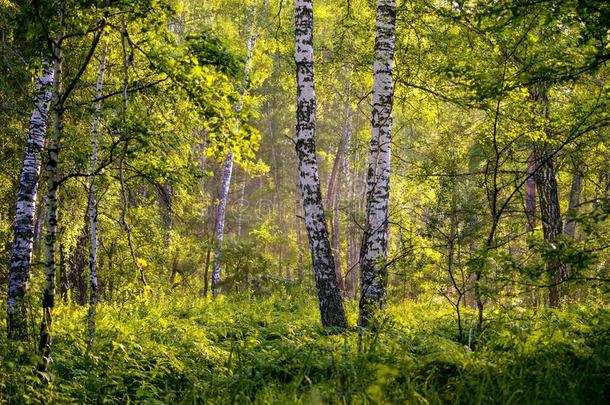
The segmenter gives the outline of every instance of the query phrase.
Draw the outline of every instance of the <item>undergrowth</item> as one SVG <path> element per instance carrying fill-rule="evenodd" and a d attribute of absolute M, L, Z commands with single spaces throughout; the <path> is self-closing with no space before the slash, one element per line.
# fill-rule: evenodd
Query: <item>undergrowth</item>
<path fill-rule="evenodd" d="M 432 301 L 406 302 L 391 305 L 377 325 L 377 331 L 365 334 L 358 352 L 358 332 L 354 329 L 338 333 L 320 328 L 316 301 L 294 290 L 265 298 L 230 296 L 212 301 L 190 297 L 151 295 L 127 304 L 101 304 L 98 309 L 96 338 L 91 348 L 86 347 L 86 308 L 65 304 L 56 309 L 50 383 L 43 387 L 32 371 L 38 359 L 34 354 L 33 343 L 16 343 L 7 341 L 3 330 L 0 339 L 0 402 L 7 403 L 245 403 L 402 403 L 425 404 L 454 403 L 473 404 L 608 403 L 610 396 L 610 311 L 605 305 L 572 306 L 562 310 L 498 310 L 489 314 L 486 329 L 476 338 L 476 351 L 457 339 L 454 317 L 449 307 Z M 351 325 L 355 324 L 356 307 L 352 302 L 348 307 Z"/>

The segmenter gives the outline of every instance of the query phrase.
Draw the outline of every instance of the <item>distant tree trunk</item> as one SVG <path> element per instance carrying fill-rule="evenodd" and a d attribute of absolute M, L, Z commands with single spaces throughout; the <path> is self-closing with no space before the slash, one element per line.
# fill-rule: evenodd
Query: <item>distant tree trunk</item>
<path fill-rule="evenodd" d="M 303 282 L 304 278 L 303 247 L 302 227 L 303 215 L 303 211 L 301 205 L 301 197 L 298 188 L 295 192 L 295 216 L 296 230 L 297 246 L 298 264 L 298 268 L 297 273 L 299 282 Z"/>
<path fill-rule="evenodd" d="M 88 201 L 88 207 L 90 223 L 90 243 L 89 266 L 89 280 L 90 284 L 89 299 L 89 323 L 88 327 L 89 337 L 89 344 L 92 343 L 95 333 L 95 316 L 98 299 L 97 255 L 98 241 L 98 217 L 97 204 L 96 181 L 96 173 L 98 162 L 98 144 L 99 126 L 101 114 L 101 101 L 103 86 L 107 47 L 107 43 L 104 43 L 101 51 L 100 62 L 96 87 L 96 102 L 91 134 L 91 147 L 92 149 L 90 163 L 91 178 L 90 179 Z"/>
<path fill-rule="evenodd" d="M 347 261 L 346 284 L 346 289 L 349 293 L 350 298 L 355 299 L 357 295 L 357 291 L 359 267 L 359 253 L 360 241 L 358 237 L 360 233 L 360 228 L 357 224 L 357 219 L 361 211 L 361 194 L 358 189 L 358 185 L 360 178 L 360 174 L 358 166 L 358 148 L 353 146 L 350 149 L 350 158 L 347 162 L 346 179 L 346 183 L 349 187 L 348 206 L 348 214 L 349 218 L 347 236 L 347 249 L 346 253 Z"/>
<path fill-rule="evenodd" d="M 129 149 L 129 139 L 126 135 L 126 131 L 124 131 L 123 148 L 121 156 L 119 160 L 119 178 L 120 188 L 121 210 L 120 223 L 126 234 L 130 254 L 132 261 L 138 272 L 140 282 L 143 286 L 147 285 L 146 275 L 143 267 L 137 259 L 136 250 L 133 241 L 131 228 L 127 220 L 130 199 L 134 205 L 134 200 L 128 197 L 128 192 L 124 176 L 124 161 Z M 129 74 L 130 58 L 127 51 L 127 45 L 129 34 L 127 28 L 127 23 L 124 16 L 122 22 L 121 39 L 123 70 L 122 102 L 121 107 L 122 118 L 125 122 L 127 112 L 128 100 Z M 127 127 L 124 121 L 123 129 Z"/>
<path fill-rule="evenodd" d="M 357 269 L 356 271 L 357 255 L 353 254 L 357 245 L 354 235 L 354 231 L 352 228 L 352 224 L 354 212 L 353 206 L 354 200 L 354 180 L 351 175 L 350 158 L 345 158 L 345 182 L 347 189 L 347 193 L 346 200 L 347 204 L 346 215 L 348 217 L 346 235 L 346 252 L 345 250 L 346 264 L 345 285 L 344 292 L 345 296 L 351 299 L 355 298 L 356 294 L 356 279 Z"/>
<path fill-rule="evenodd" d="M 203 296 L 206 297 L 208 296 L 209 276 L 210 257 L 211 255 L 211 248 L 208 247 L 206 250 L 206 257 L 204 267 L 204 277 Z"/>
<path fill-rule="evenodd" d="M 9 338 L 19 340 L 27 339 L 27 322 L 24 299 L 29 277 L 31 261 L 34 229 L 34 218 L 36 207 L 41 165 L 48 119 L 49 107 L 52 95 L 55 70 L 49 64 L 47 60 L 43 59 L 42 64 L 42 74 L 37 78 L 33 112 L 31 116 L 22 169 L 20 173 L 17 195 L 14 228 L 14 242 L 9 267 L 9 281 L 7 305 L 7 330 Z"/>
<path fill-rule="evenodd" d="M 216 297 L 220 292 L 220 277 L 221 273 L 220 262 L 220 257 L 224 233 L 225 217 L 232 171 L 233 165 L 233 153 L 230 151 L 226 158 L 223 173 L 222 181 L 216 218 L 215 235 L 215 240 L 216 244 L 214 254 L 214 259 L 212 275 L 212 288 L 213 296 Z"/>
<path fill-rule="evenodd" d="M 530 232 L 534 232 L 536 221 L 536 185 L 534 172 L 535 170 L 535 161 L 534 156 L 532 151 L 528 157 L 527 164 L 527 172 L 528 178 L 526 182 L 526 213 L 528 221 L 528 228 Z"/>
<path fill-rule="evenodd" d="M 87 291 L 87 286 L 85 270 L 88 266 L 88 255 L 85 254 L 87 247 L 88 240 L 90 239 L 90 222 L 88 208 L 84 216 L 84 225 L 80 233 L 77 238 L 75 246 L 72 249 L 69 255 L 69 265 L 70 269 L 69 280 L 69 285 L 72 292 L 73 299 L 78 305 L 85 306 L 88 300 Z"/>
<path fill-rule="evenodd" d="M 218 207 L 216 219 L 215 234 L 216 242 L 212 275 L 212 289 L 213 297 L 216 297 L 220 292 L 220 280 L 221 276 L 220 257 L 222 246 L 224 230 L 226 209 L 233 167 L 233 163 L 234 155 L 232 150 L 226 156 Z M 239 118 L 243 105 L 244 97 L 249 80 L 252 59 L 256 40 L 258 35 L 255 31 L 256 27 L 256 20 L 253 15 L 252 23 L 246 39 L 247 53 L 244 70 L 244 80 L 239 90 L 239 99 L 238 103 L 235 107 L 235 121 L 236 129 L 239 129 Z"/>
<path fill-rule="evenodd" d="M 325 201 L 326 207 L 331 207 L 335 199 L 334 196 L 335 188 L 338 188 L 338 177 L 343 165 L 343 160 L 351 132 L 350 123 L 350 117 L 348 116 L 345 123 L 344 130 L 339 142 L 328 183 L 327 191 Z M 346 113 L 350 114 L 350 105 L 346 109 Z"/>
<path fill-rule="evenodd" d="M 59 262 L 59 290 L 60 296 L 64 303 L 68 303 L 68 296 L 69 284 L 67 266 L 65 254 L 65 246 L 63 242 L 60 242 L 59 249 L 59 253 L 60 257 Z"/>
<path fill-rule="evenodd" d="M 331 240 L 335 265 L 335 271 L 339 288 L 345 295 L 345 286 L 343 280 L 343 274 L 341 252 L 341 233 L 340 229 L 341 221 L 341 213 L 340 209 L 342 194 L 342 176 L 346 169 L 345 160 L 346 162 L 345 154 L 351 135 L 351 105 L 349 99 L 349 87 L 348 90 L 348 99 L 346 103 L 345 116 L 345 124 L 343 133 L 338 146 L 329 183 L 326 199 L 327 203 L 327 207 L 332 208 L 332 225 Z"/>
<path fill-rule="evenodd" d="M 245 189 L 247 177 L 245 172 L 240 187 L 240 197 L 238 203 L 238 214 L 236 232 L 236 234 L 239 238 L 242 234 L 243 220 L 244 201 L 245 195 Z"/>
<path fill-rule="evenodd" d="M 333 205 L 332 228 L 332 247 L 335 265 L 335 272 L 337 280 L 337 284 L 340 291 L 344 292 L 345 288 L 343 281 L 343 274 L 341 252 L 341 233 L 340 229 L 341 219 L 340 205 L 341 201 L 341 185 L 337 184 L 334 191 L 335 197 Z"/>
<path fill-rule="evenodd" d="M 574 240 L 576 235 L 576 226 L 575 217 L 577 217 L 582 186 L 582 182 L 584 178 L 582 167 L 577 167 L 572 179 L 567 216 L 565 220 L 564 229 L 564 234 L 569 240 Z"/>
<path fill-rule="evenodd" d="M 383 308 L 385 304 L 387 277 L 386 265 L 388 249 L 388 208 L 390 167 L 391 119 L 393 91 L 392 70 L 394 49 L 396 9 L 395 0 L 378 0 L 377 13 L 377 33 L 375 47 L 371 147 L 369 168 L 367 174 L 367 199 L 366 220 L 360 255 L 361 295 L 359 306 L 359 327 L 366 328 L 376 306 Z"/>
<path fill-rule="evenodd" d="M 533 143 L 534 159 L 537 169 L 535 176 L 536 186 L 538 192 L 543 234 L 545 241 L 550 244 L 555 244 L 562 233 L 562 226 L 557 183 L 555 164 L 552 154 L 552 149 L 547 141 L 538 141 Z M 547 260 L 546 267 L 551 280 L 549 291 L 549 305 L 556 308 L 559 304 L 560 292 L 557 284 L 566 279 L 565 266 L 558 257 L 552 257 Z M 548 90 L 545 83 L 536 87 L 532 92 L 532 96 L 537 114 L 542 117 L 548 119 L 550 114 L 548 102 Z"/>
<path fill-rule="evenodd" d="M 334 262 L 328 236 L 328 232 L 323 208 L 315 145 L 315 129 L 316 105 L 314 87 L 313 30 L 313 0 L 297 0 L 295 10 L 295 20 L 297 100 L 296 149 L 298 161 L 300 191 L 302 196 L 305 220 L 312 257 L 314 275 L 317 289 L 322 326 L 346 327 L 346 319 L 341 296 L 336 281 Z"/>

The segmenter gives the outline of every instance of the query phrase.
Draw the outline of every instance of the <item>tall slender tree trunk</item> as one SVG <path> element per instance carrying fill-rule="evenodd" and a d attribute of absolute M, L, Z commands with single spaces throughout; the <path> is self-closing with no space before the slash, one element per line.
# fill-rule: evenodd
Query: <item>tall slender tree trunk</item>
<path fill-rule="evenodd" d="M 54 51 L 55 67 L 55 73 L 53 85 L 52 117 L 53 125 L 52 132 L 47 145 L 48 155 L 45 169 L 47 178 L 46 211 L 44 247 L 44 262 L 45 282 L 42 301 L 43 317 L 40 332 L 39 350 L 42 356 L 38 371 L 45 374 L 50 360 L 51 349 L 52 311 L 55 304 L 55 295 L 56 285 L 55 281 L 56 267 L 55 252 L 57 229 L 57 196 L 59 184 L 59 162 L 60 140 L 63 129 L 63 120 L 64 108 L 62 100 L 63 62 L 63 57 L 61 45 L 62 35 L 61 33 Z M 41 375 L 41 379 L 46 382 L 48 377 Z M 63 22 L 63 10 L 59 15 Z"/>
<path fill-rule="evenodd" d="M 531 152 L 528 157 L 527 164 L 527 174 L 528 178 L 526 182 L 526 213 L 528 221 L 528 230 L 533 233 L 536 223 L 536 185 L 534 172 L 535 170 L 535 160 L 533 152 Z"/>
<path fill-rule="evenodd" d="M 300 192 L 297 187 L 297 189 L 295 192 L 295 217 L 297 245 L 298 267 L 297 273 L 299 282 L 303 283 L 304 277 L 303 245 L 302 228 L 303 212 L 301 204 L 301 199 Z"/>
<path fill-rule="evenodd" d="M 88 252 L 86 248 L 90 235 L 90 222 L 88 206 L 84 214 L 84 225 L 77 237 L 75 245 L 69 253 L 68 259 L 70 272 L 69 273 L 69 287 L 72 292 L 73 301 L 82 306 L 86 305 L 88 300 L 86 276 L 85 270 L 88 266 Z"/>
<path fill-rule="evenodd" d="M 326 207 L 330 208 L 334 202 L 335 198 L 334 197 L 335 188 L 339 187 L 338 178 L 343 167 L 343 161 L 344 157 L 351 133 L 351 107 L 349 99 L 349 86 L 348 84 L 347 88 L 346 115 L 346 119 L 343 132 L 338 144 L 332 169 L 329 177 L 325 202 Z"/>
<path fill-rule="evenodd" d="M 90 244 L 89 267 L 89 280 L 90 284 L 89 301 L 88 331 L 89 335 L 89 344 L 92 343 L 95 333 L 95 316 L 98 299 L 97 255 L 98 239 L 98 215 L 97 204 L 96 181 L 96 173 L 98 162 L 99 127 L 101 114 L 101 101 L 99 100 L 102 96 L 106 57 L 107 47 L 107 43 L 104 43 L 102 47 L 97 81 L 96 84 L 96 100 L 91 135 L 91 154 L 90 165 L 91 177 L 89 186 L 88 205 L 90 224 Z"/>
<path fill-rule="evenodd" d="M 133 240 L 131 228 L 128 222 L 127 217 L 129 205 L 128 191 L 124 176 L 124 161 L 129 149 L 129 138 L 126 129 L 127 127 L 125 122 L 126 118 L 128 102 L 129 70 L 131 63 L 127 50 L 127 45 L 129 34 L 125 17 L 122 18 L 121 40 L 123 71 L 122 102 L 121 109 L 123 124 L 123 148 L 121 156 L 119 160 L 119 178 L 120 188 L 121 210 L 120 223 L 126 234 L 130 254 L 132 261 L 138 272 L 139 280 L 143 287 L 147 285 L 147 281 L 144 268 L 137 259 L 136 249 Z"/>
<path fill-rule="evenodd" d="M 335 196 L 333 205 L 332 228 L 332 238 L 331 238 L 333 254 L 335 265 L 335 272 L 337 280 L 337 284 L 340 291 L 344 292 L 345 288 L 343 280 L 343 274 L 341 252 L 341 230 L 340 232 L 341 218 L 340 206 L 341 200 L 341 185 L 340 183 L 335 186 Z"/>
<path fill-rule="evenodd" d="M 393 86 L 392 71 L 394 48 L 396 9 L 395 0 L 378 0 L 377 13 L 377 33 L 375 47 L 372 123 L 372 130 L 370 160 L 367 176 L 367 199 L 366 220 L 360 255 L 361 289 L 361 297 L 359 305 L 359 327 L 366 328 L 376 307 L 384 307 L 387 279 L 386 265 L 388 250 L 388 212 L 390 169 L 390 158 Z"/>
<path fill-rule="evenodd" d="M 357 243 L 355 239 L 352 223 L 354 214 L 354 180 L 351 171 L 351 157 L 347 157 L 345 160 L 345 182 L 347 190 L 346 203 L 346 215 L 348 219 L 346 229 L 346 248 L 345 252 L 346 262 L 346 268 L 344 292 L 345 296 L 351 299 L 355 298 L 356 294 L 356 277 L 357 271 L 356 269 L 357 257 L 353 254 L 356 248 Z"/>
<path fill-rule="evenodd" d="M 8 337 L 14 339 L 25 339 L 27 335 L 27 321 L 24 300 L 30 273 L 34 228 L 34 217 L 36 209 L 37 197 L 45 138 L 48 121 L 49 107 L 51 102 L 55 71 L 49 64 L 47 60 L 43 58 L 42 65 L 42 74 L 37 78 L 33 112 L 30 118 L 28 136 L 26 141 L 25 154 L 20 175 L 16 203 L 13 249 L 9 266 L 9 281 L 7 305 L 7 327 Z"/>
<path fill-rule="evenodd" d="M 347 242 L 347 250 L 346 254 L 347 260 L 346 288 L 350 293 L 350 298 L 355 299 L 357 295 L 357 291 L 359 267 L 359 253 L 360 241 L 358 237 L 360 229 L 355 222 L 361 211 L 360 202 L 362 199 L 358 190 L 358 185 L 360 178 L 358 167 L 358 150 L 355 142 L 350 149 L 350 159 L 346 162 L 348 163 L 346 175 L 350 178 L 345 180 L 349 187 L 348 206 L 348 215 L 350 219 L 348 222 Z M 353 132 L 357 133 L 357 130 Z"/>
<path fill-rule="evenodd" d="M 215 239 L 216 244 L 214 254 L 214 260 L 212 274 L 212 289 L 213 297 L 217 297 L 220 292 L 221 270 L 220 261 L 224 232 L 225 218 L 232 173 L 234 156 L 233 151 L 230 151 L 226 157 L 217 211 L 215 231 Z M 255 44 L 258 34 L 256 31 L 256 20 L 254 16 L 246 39 L 247 53 L 244 71 L 244 80 L 239 90 L 239 99 L 238 103 L 235 107 L 235 121 L 236 129 L 239 130 L 239 118 L 243 105 L 244 97 L 249 80 L 251 65 Z"/>
<path fill-rule="evenodd" d="M 212 278 L 212 287 L 213 297 L 216 297 L 220 292 L 220 278 L 221 274 L 220 257 L 224 234 L 224 230 L 226 209 L 233 166 L 233 152 L 229 152 L 225 160 L 221 187 L 218 206 L 217 210 L 215 232 L 215 245 Z"/>
<path fill-rule="evenodd" d="M 342 182 L 346 167 L 346 161 L 345 154 L 351 135 L 351 106 L 349 98 L 349 88 L 348 86 L 345 114 L 345 121 L 344 130 L 338 146 L 329 183 L 326 199 L 328 208 L 332 207 L 332 224 L 331 240 L 338 286 L 345 295 L 345 285 L 343 277 L 341 250 L 341 233 L 340 229 L 341 223 L 341 213 L 340 208 L 342 196 Z"/>
<path fill-rule="evenodd" d="M 552 155 L 552 146 L 546 141 L 537 141 L 533 145 L 534 160 L 538 169 L 535 174 L 536 187 L 538 193 L 543 235 L 546 242 L 550 244 L 556 243 L 562 233 L 562 226 L 558 192 L 558 186 L 554 159 Z M 547 271 L 550 276 L 549 299 L 549 306 L 556 308 L 559 304 L 560 293 L 558 284 L 565 280 L 566 276 L 565 266 L 559 257 L 550 257 L 546 264 Z M 544 83 L 532 90 L 532 97 L 535 104 L 536 114 L 545 119 L 549 118 L 550 114 L 548 98 L 548 89 Z M 550 134 L 546 130 L 548 138 Z"/>
<path fill-rule="evenodd" d="M 295 8 L 295 20 L 297 99 L 296 150 L 298 159 L 299 183 L 303 203 L 305 222 L 311 251 L 314 275 L 317 289 L 322 325 L 327 326 L 346 327 L 346 319 L 342 299 L 336 282 L 335 269 L 323 208 L 315 145 L 316 104 L 314 86 L 313 33 L 313 0 L 297 0 Z"/>

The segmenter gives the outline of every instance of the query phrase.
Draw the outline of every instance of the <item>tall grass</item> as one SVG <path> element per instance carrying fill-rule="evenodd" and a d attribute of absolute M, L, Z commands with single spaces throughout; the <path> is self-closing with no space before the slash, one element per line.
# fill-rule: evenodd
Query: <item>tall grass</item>
<path fill-rule="evenodd" d="M 101 304 L 98 309 L 97 334 L 92 347 L 87 348 L 86 309 L 72 305 L 58 307 L 55 314 L 53 360 L 50 365 L 51 383 L 43 387 L 32 371 L 37 360 L 30 343 L 13 343 L 0 336 L 0 402 L 7 403 L 243 403 L 401 403 L 526 404 L 607 403 L 610 398 L 610 310 L 604 305 L 573 306 L 563 310 L 503 310 L 490 314 L 489 323 L 478 339 L 475 352 L 458 341 L 452 309 L 431 301 L 394 303 L 377 323 L 377 331 L 364 334 L 360 353 L 357 349 L 356 329 L 338 333 L 320 328 L 316 302 L 299 291 L 284 291 L 270 297 L 228 296 L 212 302 L 203 299 L 160 295 L 139 298 L 128 304 Z M 352 302 L 348 307 L 351 324 L 355 324 L 356 309 Z"/>

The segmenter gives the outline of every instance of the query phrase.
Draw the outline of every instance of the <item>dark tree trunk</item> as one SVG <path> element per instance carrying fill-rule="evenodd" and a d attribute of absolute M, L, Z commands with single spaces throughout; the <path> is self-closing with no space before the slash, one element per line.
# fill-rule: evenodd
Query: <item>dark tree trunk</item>
<path fill-rule="evenodd" d="M 555 245 L 562 233 L 562 227 L 555 162 L 551 145 L 546 141 L 538 141 L 533 144 L 534 161 L 537 169 L 535 176 L 536 186 L 538 194 L 543 233 L 545 241 L 551 245 Z M 547 260 L 546 267 L 550 277 L 549 298 L 549 306 L 554 307 L 559 306 L 560 293 L 558 284 L 565 280 L 566 276 L 565 266 L 559 257 L 552 256 Z M 535 104 L 535 111 L 538 116 L 548 119 L 550 115 L 547 86 L 543 84 L 532 90 L 532 97 Z M 552 137 L 549 132 L 545 130 L 547 138 Z"/>
<path fill-rule="evenodd" d="M 527 174 L 528 178 L 526 182 L 526 213 L 528 221 L 528 231 L 533 232 L 536 225 L 536 183 L 534 174 L 535 168 L 535 164 L 533 152 L 532 151 L 528 157 L 527 164 Z"/>

